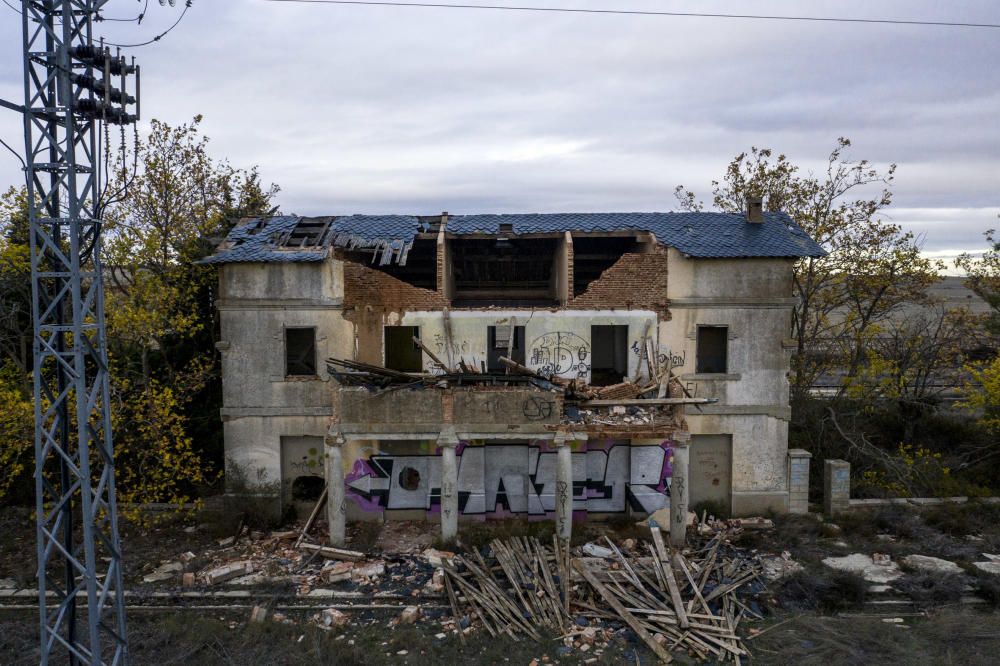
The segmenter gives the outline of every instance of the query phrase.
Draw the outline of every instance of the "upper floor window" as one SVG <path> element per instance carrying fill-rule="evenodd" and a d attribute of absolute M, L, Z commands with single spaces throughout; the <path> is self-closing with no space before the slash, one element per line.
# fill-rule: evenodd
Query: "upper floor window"
<path fill-rule="evenodd" d="M 315 376 L 317 367 L 316 360 L 316 328 L 285 328 L 285 376 Z"/>
<path fill-rule="evenodd" d="M 422 351 L 413 338 L 420 338 L 419 327 L 415 326 L 384 326 L 384 355 L 386 368 L 403 372 L 421 372 L 423 368 L 422 361 Z"/>
<path fill-rule="evenodd" d="M 506 367 L 499 361 L 500 357 L 505 356 L 518 363 L 525 364 L 525 344 L 524 340 L 525 326 L 514 326 L 512 332 L 510 326 L 488 326 L 487 368 L 488 372 L 502 373 L 506 371 Z"/>
<path fill-rule="evenodd" d="M 728 326 L 699 326 L 697 330 L 697 350 L 696 373 L 703 374 L 724 374 L 728 372 Z"/>
<path fill-rule="evenodd" d="M 623 382 L 627 373 L 628 359 L 628 325 L 592 325 L 591 330 L 591 384 L 595 386 L 607 386 Z"/>

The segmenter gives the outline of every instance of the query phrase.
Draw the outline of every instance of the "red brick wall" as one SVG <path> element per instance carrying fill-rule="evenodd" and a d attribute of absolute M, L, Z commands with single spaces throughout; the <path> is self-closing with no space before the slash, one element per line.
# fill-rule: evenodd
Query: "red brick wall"
<path fill-rule="evenodd" d="M 437 291 L 416 287 L 383 272 L 355 262 L 344 260 L 344 308 L 369 306 L 384 309 L 388 311 L 430 309 L 446 307 L 448 303 L 444 296 Z"/>
<path fill-rule="evenodd" d="M 646 309 L 655 311 L 664 316 L 668 315 L 667 283 L 668 273 L 666 251 L 657 247 L 654 251 L 647 253 L 626 253 L 615 263 L 602 273 L 600 277 L 592 282 L 584 293 L 570 300 L 566 307 L 572 309 Z"/>

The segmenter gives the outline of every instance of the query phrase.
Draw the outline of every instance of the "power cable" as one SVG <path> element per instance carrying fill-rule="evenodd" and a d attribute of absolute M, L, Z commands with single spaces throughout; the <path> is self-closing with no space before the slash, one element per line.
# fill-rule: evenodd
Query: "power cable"
<path fill-rule="evenodd" d="M 186 0 L 184 8 L 177 20 L 168 28 L 148 41 L 132 44 L 123 44 L 106 41 L 104 42 L 106 45 L 124 48 L 134 48 L 152 44 L 160 40 L 174 29 L 181 22 L 192 5 L 193 0 Z"/>
<path fill-rule="evenodd" d="M 644 10 L 630 10 L 498 5 L 482 5 L 451 3 L 411 2 L 400 2 L 384 0 L 264 0 L 268 2 L 314 4 L 433 8 L 493 10 L 527 12 L 571 13 L 582 14 L 617 15 L 738 19 L 813 22 L 880 24 L 919 26 L 984 28 L 1000 29 L 1000 23 L 985 23 L 892 19 L 879 19 L 778 15 L 764 15 Z"/>
<path fill-rule="evenodd" d="M 11 3 L 7 0 L 2 0 L 3 4 L 4 4 L 12 10 L 20 15 L 23 15 L 22 11 L 19 9 L 10 4 Z"/>
<path fill-rule="evenodd" d="M 24 160 L 18 152 L 17 152 L 8 144 L 2 139 L 0 139 L 0 143 L 10 151 L 21 163 L 22 167 L 26 168 L 26 164 Z"/>
<path fill-rule="evenodd" d="M 98 14 L 95 20 L 98 22 L 130 22 L 135 21 L 139 26 L 143 20 L 148 9 L 149 0 L 144 0 L 143 8 L 137 16 L 132 18 L 118 18 L 114 17 L 110 18 L 101 16 Z"/>

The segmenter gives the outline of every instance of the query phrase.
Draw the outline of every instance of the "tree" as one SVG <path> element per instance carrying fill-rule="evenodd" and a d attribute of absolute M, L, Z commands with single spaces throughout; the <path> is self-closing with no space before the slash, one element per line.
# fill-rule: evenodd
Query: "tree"
<path fill-rule="evenodd" d="M 23 374 L 29 372 L 32 366 L 31 353 L 32 326 L 29 231 L 26 189 L 10 187 L 0 198 L 0 366 L 6 360 L 14 365 Z"/>
<path fill-rule="evenodd" d="M 995 334 L 1000 335 L 1000 240 L 995 235 L 995 230 L 991 229 L 984 233 L 988 248 L 979 259 L 968 253 L 964 253 L 955 260 L 955 265 L 965 271 L 966 275 L 965 284 L 989 305 L 992 310 L 988 323 L 989 329 Z"/>
<path fill-rule="evenodd" d="M 793 277 L 797 302 L 793 309 L 791 336 L 796 343 L 791 384 L 794 398 L 801 398 L 821 375 L 842 371 L 845 377 L 841 390 L 842 395 L 853 380 L 861 375 L 868 357 L 867 350 L 891 314 L 907 303 L 924 299 L 928 285 L 939 279 L 937 272 L 942 265 L 921 256 L 919 241 L 913 234 L 881 219 L 878 213 L 892 202 L 891 187 L 896 167 L 892 164 L 883 172 L 865 160 L 854 162 L 844 157 L 851 141 L 841 137 L 828 157 L 823 175 L 801 175 L 798 167 L 769 148 L 751 148 L 751 152 L 738 154 L 729 164 L 721 181 L 712 181 L 712 206 L 721 211 L 743 214 L 748 196 L 762 197 L 766 211 L 785 211 L 829 253 L 825 257 L 800 259 L 795 265 Z M 705 206 L 694 193 L 679 185 L 674 191 L 683 210 L 700 210 Z M 878 188 L 874 196 L 865 194 L 872 186 Z"/>
<path fill-rule="evenodd" d="M 124 503 L 156 501 L 186 502 L 193 487 L 211 482 L 215 442 L 221 441 L 217 412 L 222 398 L 214 349 L 216 268 L 197 262 L 209 254 L 237 217 L 275 214 L 276 186 L 263 187 L 257 168 L 241 169 L 213 160 L 207 149 L 209 140 L 200 134 L 200 115 L 190 123 L 174 127 L 153 119 L 149 136 L 136 147 L 136 155 L 121 155 L 115 170 L 119 182 L 112 189 L 126 193 L 119 201 L 110 203 L 105 210 L 105 262 L 108 339 L 112 368 L 113 414 L 120 479 L 118 486 Z M 131 168 L 132 159 L 140 166 L 134 175 Z"/>

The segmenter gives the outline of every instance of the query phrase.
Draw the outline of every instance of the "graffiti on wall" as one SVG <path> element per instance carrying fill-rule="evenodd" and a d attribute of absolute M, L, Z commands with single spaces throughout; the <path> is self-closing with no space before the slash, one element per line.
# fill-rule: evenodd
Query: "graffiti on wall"
<path fill-rule="evenodd" d="M 686 360 L 686 349 L 679 352 L 675 352 L 669 348 L 664 350 L 662 348 L 657 354 L 657 361 L 660 366 L 665 366 L 669 363 L 671 367 L 677 368 L 685 366 Z M 642 358 L 642 348 L 639 341 L 634 341 L 630 348 L 635 356 Z"/>
<path fill-rule="evenodd" d="M 558 491 L 556 481 L 557 453 L 545 440 L 524 444 L 492 444 L 473 446 L 463 443 L 457 449 L 458 473 L 457 493 L 460 512 L 465 515 L 510 516 L 522 515 L 539 516 L 554 512 Z M 620 513 L 629 510 L 649 513 L 669 505 L 672 447 L 669 441 L 656 446 L 634 446 L 620 442 L 589 443 L 587 449 L 572 453 L 573 479 L 573 510 L 603 513 Z M 348 496 L 364 510 L 407 509 L 440 510 L 441 460 L 439 455 L 405 455 L 375 454 L 356 460 L 345 480 Z"/>
<path fill-rule="evenodd" d="M 543 375 L 570 375 L 585 374 L 590 371 L 590 364 L 591 352 L 590 343 L 578 335 L 568 332 L 549 332 L 533 340 L 530 346 L 529 365 Z"/>

